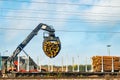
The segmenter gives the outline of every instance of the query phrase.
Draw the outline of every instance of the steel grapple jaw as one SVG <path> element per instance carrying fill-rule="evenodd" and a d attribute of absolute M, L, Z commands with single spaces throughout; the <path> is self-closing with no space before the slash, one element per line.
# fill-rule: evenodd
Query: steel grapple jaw
<path fill-rule="evenodd" d="M 57 37 L 53 34 L 48 36 L 46 36 L 48 37 L 44 36 L 43 46 L 43 50 L 48 57 L 53 58 L 57 56 L 61 49 L 61 43 L 59 37 Z"/>

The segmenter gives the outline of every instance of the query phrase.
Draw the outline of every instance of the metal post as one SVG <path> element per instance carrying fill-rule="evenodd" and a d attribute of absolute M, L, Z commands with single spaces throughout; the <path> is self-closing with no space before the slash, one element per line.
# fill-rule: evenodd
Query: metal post
<path fill-rule="evenodd" d="M 107 45 L 108 53 L 110 57 L 110 49 L 111 45 Z"/>
<path fill-rule="evenodd" d="M 78 73 L 79 71 L 79 55 L 78 57 Z"/>
<path fill-rule="evenodd" d="M 68 72 L 68 70 L 67 59 L 66 60 L 66 72 Z"/>
<path fill-rule="evenodd" d="M 50 60 L 48 63 L 48 73 L 50 70 Z"/>
<path fill-rule="evenodd" d="M 53 63 L 51 66 L 51 72 L 53 72 Z"/>
<path fill-rule="evenodd" d="M 66 64 L 66 72 L 68 72 L 68 66 Z"/>
<path fill-rule="evenodd" d="M 72 71 L 74 72 L 74 56 L 72 59 L 73 65 L 73 69 L 72 67 L 73 70 Z"/>
<path fill-rule="evenodd" d="M 40 71 L 41 73 L 41 69 L 42 67 L 39 59 Z"/>
<path fill-rule="evenodd" d="M 29 71 L 29 56 L 27 56 L 27 71 Z"/>
<path fill-rule="evenodd" d="M 114 60 L 112 56 L 112 72 L 114 72 Z"/>
<path fill-rule="evenodd" d="M 41 67 L 42 67 L 40 63 L 40 73 L 41 71 Z"/>
<path fill-rule="evenodd" d="M 2 70 L 2 56 L 0 51 L 0 70 Z"/>
<path fill-rule="evenodd" d="M 63 71 L 63 55 L 62 57 L 62 73 Z"/>
<path fill-rule="evenodd" d="M 85 68 L 86 72 L 88 72 L 87 69 L 87 56 L 86 59 L 86 67 Z"/>
<path fill-rule="evenodd" d="M 18 68 L 17 66 L 18 70 L 19 73 L 20 70 L 20 63 L 19 65 L 20 60 L 20 56 L 18 54 Z"/>
<path fill-rule="evenodd" d="M 50 71 L 51 72 L 53 72 L 53 59 L 51 59 Z"/>
<path fill-rule="evenodd" d="M 38 66 L 37 67 L 37 72 L 39 69 L 39 57 L 37 55 L 37 62 Z"/>
<path fill-rule="evenodd" d="M 91 62 L 92 66 L 91 64 L 92 67 L 91 72 L 95 71 L 93 69 L 93 61 L 91 57 L 90 59 L 92 60 Z"/>
<path fill-rule="evenodd" d="M 66 72 L 68 72 L 68 66 L 66 64 Z"/>
<path fill-rule="evenodd" d="M 103 61 L 103 55 L 101 59 L 102 59 L 102 68 L 101 72 L 104 72 L 104 68 Z"/>

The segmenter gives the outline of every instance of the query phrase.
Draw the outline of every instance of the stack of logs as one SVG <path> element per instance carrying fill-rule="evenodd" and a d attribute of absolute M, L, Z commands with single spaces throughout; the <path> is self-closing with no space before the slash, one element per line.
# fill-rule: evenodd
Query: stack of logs
<path fill-rule="evenodd" d="M 92 63 L 93 71 L 96 72 L 102 72 L 100 71 L 107 72 L 113 72 L 111 71 L 116 72 L 117 70 L 117 73 L 120 69 L 120 57 L 114 56 L 93 56 L 92 59 Z"/>

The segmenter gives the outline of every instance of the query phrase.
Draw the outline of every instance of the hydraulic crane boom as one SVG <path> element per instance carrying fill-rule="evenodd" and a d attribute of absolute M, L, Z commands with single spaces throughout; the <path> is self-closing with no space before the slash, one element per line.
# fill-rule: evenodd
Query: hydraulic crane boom
<path fill-rule="evenodd" d="M 44 40 L 43 49 L 46 55 L 51 58 L 55 57 L 59 52 L 61 48 L 61 46 L 59 38 L 60 37 L 56 37 L 54 33 L 56 31 L 54 29 L 47 25 L 46 24 L 40 23 L 29 35 L 24 39 L 26 40 L 22 40 L 24 41 L 20 44 L 18 46 L 13 53 L 11 57 L 8 57 L 7 61 L 6 59 L 4 66 L 5 64 L 5 70 L 7 67 L 7 62 L 13 63 L 11 62 L 14 61 L 14 60 L 17 56 L 23 49 L 30 41 L 34 36 L 38 34 L 38 32 L 40 29 L 43 30 L 48 31 L 49 36 L 48 37 L 44 37 Z"/>
<path fill-rule="evenodd" d="M 51 33 L 54 33 L 56 31 L 49 26 L 45 24 L 41 23 L 27 36 L 27 38 L 20 44 L 19 44 L 15 51 L 14 51 L 12 56 L 7 59 L 10 61 L 12 61 L 23 49 L 30 41 L 36 34 L 37 36 L 38 31 L 41 29 L 47 31 Z"/>

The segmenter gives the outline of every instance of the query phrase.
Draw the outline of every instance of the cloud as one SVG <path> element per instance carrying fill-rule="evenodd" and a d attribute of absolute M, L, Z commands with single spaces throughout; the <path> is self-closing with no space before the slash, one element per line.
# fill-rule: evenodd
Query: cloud
<path fill-rule="evenodd" d="M 2 5 L 2 1 L 0 1 L 0 7 Z"/>
<path fill-rule="evenodd" d="M 43 14 L 35 13 L 32 11 L 28 12 L 24 10 L 28 10 L 26 9 L 31 10 L 35 10 L 33 9 L 38 10 L 39 10 L 43 8 L 46 9 L 47 7 L 46 8 L 47 4 L 41 4 L 41 8 L 39 4 L 29 3 L 30 4 L 24 3 L 22 3 L 21 6 L 21 8 L 17 10 L 11 12 L 11 11 L 5 16 L 19 16 L 17 17 L 15 17 L 15 19 L 11 21 L 8 19 L 9 24 L 8 22 L 9 27 L 13 28 L 17 28 L 20 29 L 18 28 L 23 29 L 29 28 L 34 29 L 42 20 L 42 18 L 47 18 L 48 14 Z M 22 34 L 21 31 L 7 31 L 6 36 L 6 40 L 9 41 L 13 40 L 14 39 L 19 35 Z M 41 18 L 37 18 L 37 22 L 35 18 L 31 20 L 29 19 L 31 18 L 28 18 L 28 20 L 23 20 L 27 18 L 23 18 L 26 17 L 38 17 L 36 16 L 41 16 Z M 22 19 L 20 20 L 16 20 L 16 18 L 18 19 Z M 18 11 L 24 11 L 22 12 L 18 13 L 20 12 Z M 10 37 L 8 39 L 8 36 L 12 36 Z M 19 17 L 20 15 L 22 17 Z"/>
<path fill-rule="evenodd" d="M 8 12 L 9 13 L 5 16 L 21 16 L 21 18 L 19 17 L 15 17 L 15 19 L 11 21 L 8 18 L 7 22 L 9 23 L 7 23 L 9 27 L 14 28 L 32 28 L 32 29 L 38 25 L 40 23 L 44 23 L 49 25 L 49 24 L 54 26 L 55 29 L 63 29 L 67 19 L 71 16 L 73 15 L 65 15 L 64 12 L 67 11 L 75 11 L 77 10 L 77 6 L 73 6 L 71 7 L 68 5 L 63 5 L 59 4 L 55 5 L 53 3 L 53 5 L 45 3 L 41 4 L 42 3 L 21 3 L 21 8 L 20 8 L 17 10 L 10 12 L 12 11 Z M 6 41 L 10 41 L 14 39 L 20 34 L 22 33 L 20 31 L 16 31 L 12 32 L 13 31 L 7 31 L 6 34 Z M 29 18 L 27 19 L 29 20 L 24 20 L 25 19 L 24 16 L 27 17 L 36 17 L 34 19 L 30 20 L 29 19 Z M 72 2 L 68 0 L 64 0 L 65 3 L 72 3 Z M 49 2 L 48 0 L 41 0 L 41 2 Z M 33 0 L 30 2 L 34 1 L 32 2 L 36 1 L 40 2 L 39 0 Z M 58 3 L 60 2 L 63 3 L 59 0 L 55 2 Z M 16 18 L 20 19 L 24 19 L 22 20 L 16 20 Z M 40 10 L 37 12 L 33 11 L 35 10 Z M 32 10 L 28 12 L 27 11 L 27 10 Z M 51 20 L 46 20 L 44 19 L 48 19 L 47 18 Z M 11 36 L 9 39 L 8 36 Z M 54 12 L 51 11 L 54 10 Z M 53 12 L 54 14 L 54 15 L 52 14 Z M 58 12 L 61 11 L 63 12 Z M 23 12 L 20 12 L 21 11 Z"/>
<path fill-rule="evenodd" d="M 69 15 L 64 14 L 68 11 L 76 12 L 78 7 L 78 6 L 65 5 L 60 4 L 56 5 L 56 12 L 57 14 L 53 17 L 56 18 L 54 21 L 58 21 L 60 23 L 56 23 L 55 25 L 61 27 L 65 24 L 69 17 L 74 16 L 72 15 L 73 14 Z M 68 0 L 64 0 L 64 3 L 70 3 L 71 5 L 72 3 L 72 1 Z M 55 3 L 63 3 L 63 2 L 62 2 L 59 0 Z M 60 11 L 62 12 L 59 12 Z M 53 23 L 54 25 L 54 22 Z"/>
<path fill-rule="evenodd" d="M 119 6 L 120 1 L 113 0 L 107 1 L 100 0 L 100 1 L 95 4 L 92 4 L 96 6 L 93 6 L 84 11 L 84 15 L 83 18 L 86 22 L 90 22 L 91 21 L 99 23 L 103 23 L 107 22 L 107 24 L 116 24 L 118 21 L 120 17 L 119 15 L 120 13 L 120 8 L 118 7 L 113 7 L 115 6 Z"/>

